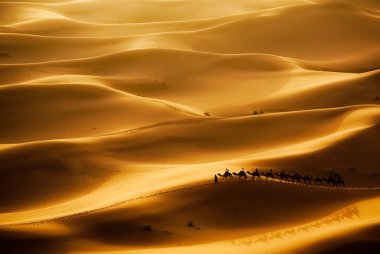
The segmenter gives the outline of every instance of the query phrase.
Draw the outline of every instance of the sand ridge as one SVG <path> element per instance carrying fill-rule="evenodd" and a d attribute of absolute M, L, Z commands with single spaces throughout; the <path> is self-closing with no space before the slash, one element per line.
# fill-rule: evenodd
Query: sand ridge
<path fill-rule="evenodd" d="M 380 148 L 380 88 L 379 83 L 380 35 L 379 2 L 375 0 L 273 0 L 269 1 L 187 0 L 180 1 L 136 0 L 38 0 L 34 1 L 0 1 L 0 252 L 11 253 L 249 253 L 298 253 L 347 251 L 347 246 L 378 248 L 380 167 L 377 153 Z M 223 172 L 227 167 L 236 172 L 241 168 L 293 172 L 325 177 L 334 169 L 345 179 L 348 189 L 251 180 L 213 183 L 214 174 Z"/>

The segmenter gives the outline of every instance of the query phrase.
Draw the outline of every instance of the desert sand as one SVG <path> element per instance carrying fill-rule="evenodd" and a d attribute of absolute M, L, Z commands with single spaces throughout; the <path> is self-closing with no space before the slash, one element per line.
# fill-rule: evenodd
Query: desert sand
<path fill-rule="evenodd" d="M 233 0 L 167 0 L 58 0 L 6 1 L 0 0 L 0 253 L 67 254 L 112 253 L 380 253 L 380 2 L 376 0 Z M 268 181 L 263 177 L 261 181 L 218 178 L 220 183 L 214 184 L 214 175 L 229 168 L 232 173 L 242 169 L 307 174 L 315 177 L 327 177 L 333 169 L 343 177 L 346 187 L 320 186 L 276 180 Z"/>

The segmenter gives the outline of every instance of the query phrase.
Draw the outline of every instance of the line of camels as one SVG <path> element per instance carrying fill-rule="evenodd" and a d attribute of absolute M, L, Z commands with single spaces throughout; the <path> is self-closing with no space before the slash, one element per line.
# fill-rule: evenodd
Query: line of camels
<path fill-rule="evenodd" d="M 276 179 L 287 182 L 293 183 L 324 186 L 333 187 L 346 187 L 345 183 L 341 176 L 337 172 L 333 171 L 326 177 L 314 177 L 308 174 L 302 175 L 295 172 L 292 174 L 287 173 L 283 170 L 278 173 L 273 173 L 272 169 L 266 172 L 261 170 L 261 172 L 257 169 L 251 172 L 242 170 L 237 173 L 233 172 L 232 174 L 227 168 L 223 175 L 219 173 L 215 175 L 215 183 L 219 182 L 218 181 L 218 176 L 221 177 L 227 181 L 233 181 L 234 175 L 239 177 L 239 180 L 248 180 L 248 175 L 251 175 L 253 181 L 261 181 L 263 176 L 267 182 L 272 181 Z"/>

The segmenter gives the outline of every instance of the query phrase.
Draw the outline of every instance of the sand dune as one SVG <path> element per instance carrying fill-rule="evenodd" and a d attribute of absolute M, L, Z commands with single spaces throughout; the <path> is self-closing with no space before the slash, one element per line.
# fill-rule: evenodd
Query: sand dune
<path fill-rule="evenodd" d="M 294 110 L 292 103 L 295 103 L 301 99 L 293 100 L 288 106 L 281 102 L 281 96 L 290 96 L 295 93 L 306 93 L 305 90 L 324 89 L 325 83 L 342 82 L 347 79 L 358 78 L 359 75 L 348 73 L 320 72 L 317 68 L 308 70 L 300 67 L 303 63 L 298 64 L 295 60 L 269 55 L 258 54 L 238 55 L 228 55 L 168 50 L 145 49 L 118 53 L 99 57 L 72 61 L 54 62 L 54 63 L 3 65 L 0 70 L 3 75 L 3 84 L 11 85 L 16 83 L 51 84 L 78 83 L 103 85 L 140 96 L 158 98 L 162 100 L 175 102 L 202 112 L 208 112 L 213 115 L 226 116 L 246 115 L 251 114 L 254 110 L 263 108 L 272 111 L 281 111 Z M 367 91 L 364 103 L 376 103 L 375 98 L 370 98 L 372 91 Z M 304 100 L 298 108 L 309 108 L 314 102 Z M 326 101 L 328 107 L 343 106 Z M 344 105 L 352 105 L 352 101 L 347 100 Z M 182 75 L 186 75 L 187 79 L 183 80 Z M 224 76 L 219 75 L 224 72 Z"/>
<path fill-rule="evenodd" d="M 378 156 L 380 145 L 380 61 L 380 5 L 378 0 L 264 0 L 257 1 L 237 0 L 141 0 L 58 0 L 0 1 L 0 253 L 64 254 L 69 253 L 317 253 L 377 253 L 379 247 L 380 205 L 380 166 Z M 333 170 L 343 177 L 347 188 L 316 186 L 280 181 L 239 181 L 237 176 L 229 182 L 219 176 L 219 184 L 213 184 L 214 176 L 227 168 L 236 172 L 241 168 L 293 172 L 326 178 Z"/>
<path fill-rule="evenodd" d="M 171 151 L 172 147 L 177 147 L 176 157 L 170 162 L 186 162 L 193 161 L 206 162 L 216 160 L 223 160 L 261 152 L 278 147 L 294 144 L 303 140 L 317 138 L 331 133 L 375 125 L 378 121 L 379 108 L 375 106 L 367 108 L 347 108 L 272 114 L 257 116 L 197 122 L 184 125 L 170 125 L 144 130 L 133 135 L 127 135 L 119 134 L 116 139 L 106 138 L 102 145 L 118 151 L 126 151 L 127 158 L 145 162 L 152 161 L 162 163 L 163 156 Z M 323 118 L 323 128 L 312 123 L 321 121 Z M 282 130 L 278 131 L 275 122 L 281 122 Z M 145 158 L 143 154 L 150 154 Z M 300 128 L 304 131 L 299 132 Z M 120 142 L 121 137 L 124 141 Z M 287 133 L 286 137 L 283 133 Z"/>
<path fill-rule="evenodd" d="M 380 5 L 378 1 L 374 0 L 342 0 L 338 2 L 341 2 L 357 6 L 361 6 L 362 7 L 371 9 L 378 10 L 380 9 Z M 315 0 L 312 2 L 321 3 L 327 3 L 332 1 L 326 0 Z"/>
<path fill-rule="evenodd" d="M 150 252 L 155 253 L 160 250 L 152 247 L 166 247 L 165 251 L 182 252 L 202 251 L 205 249 L 217 250 L 223 245 L 227 254 L 232 248 L 249 253 L 253 249 L 263 251 L 267 250 L 262 244 L 266 242 L 273 244 L 278 248 L 285 248 L 276 242 L 276 238 L 283 237 L 290 241 L 296 241 L 299 237 L 311 236 L 306 243 L 322 234 L 336 223 L 344 229 L 359 221 L 366 228 L 366 219 L 372 219 L 372 224 L 378 223 L 378 215 L 373 212 L 368 214 L 369 206 L 374 205 L 376 201 L 372 199 L 357 205 L 349 205 L 359 200 L 375 196 L 377 192 L 354 192 L 323 190 L 308 187 L 288 186 L 281 184 L 255 183 L 234 183 L 217 186 L 207 185 L 193 189 L 183 190 L 136 200 L 122 206 L 90 214 L 63 219 L 59 223 L 59 232 L 52 236 L 50 231 L 57 232 L 57 226 L 52 223 L 46 224 L 47 232 L 41 232 L 40 241 L 28 241 L 31 236 L 23 234 L 18 230 L 7 227 L 3 230 L 10 236 L 2 242 L 11 250 L 16 253 L 31 247 L 39 253 L 48 253 L 53 246 L 61 246 L 61 250 L 70 249 L 72 245 L 82 245 L 75 251 L 87 253 L 94 251 L 94 242 L 97 251 L 104 252 L 110 248 L 117 253 L 130 249 L 134 253 L 139 246 L 150 247 Z M 296 212 L 300 209 L 308 212 L 306 217 L 299 218 Z M 152 227 L 152 232 L 143 232 L 144 224 Z M 281 209 L 285 204 L 292 209 L 285 212 Z M 260 212 L 261 207 L 265 207 L 272 212 Z M 27 229 L 37 227 L 25 225 L 19 227 Z M 22 245 L 11 245 L 15 241 L 25 243 Z M 194 227 L 186 226 L 189 221 L 194 223 Z M 266 199 L 254 198 L 261 196 L 270 196 Z M 76 238 L 67 237 L 69 231 Z M 230 238 L 236 239 L 231 245 Z M 273 227 L 274 222 L 279 226 Z M 348 205 L 348 208 L 339 209 Z"/>
<path fill-rule="evenodd" d="M 7 2 L 2 5 L 9 8 L 9 12 L 18 13 L 17 21 L 13 19 L 13 22 L 20 22 L 40 18 L 45 18 L 45 15 L 36 15 L 35 13 L 39 11 L 43 13 L 49 12 L 79 21 L 108 24 L 127 23 L 141 23 L 154 22 L 177 21 L 187 21 L 214 18 L 240 14 L 248 12 L 284 6 L 308 3 L 304 0 L 265 1 L 262 0 L 253 2 L 241 1 L 236 1 L 232 2 L 224 0 L 182 2 L 174 1 L 162 1 L 146 0 L 142 1 L 130 0 L 126 1 L 120 0 L 113 0 L 112 5 L 107 4 L 103 1 L 95 0 L 89 1 L 67 1 L 57 5 L 45 4 L 40 1 L 36 3 L 13 3 Z M 9 22 L 11 17 L 6 16 L 1 19 Z M 160 12 L 156 11 L 160 8 Z"/>
<path fill-rule="evenodd" d="M 152 124 L 161 121 L 186 118 L 197 116 L 196 112 L 187 111 L 183 108 L 162 101 L 144 98 L 98 86 L 73 84 L 54 85 L 26 85 L 8 86 L 0 88 L 0 115 L 3 121 L 1 128 L 0 143 L 24 142 L 36 140 L 83 137 L 94 136 Z"/>
<path fill-rule="evenodd" d="M 372 131 L 371 126 L 378 126 L 379 107 L 354 107 L 329 110 L 309 111 L 232 119 L 186 121 L 180 124 L 174 123 L 91 139 L 65 141 L 37 142 L 28 144 L 3 146 L 1 157 L 2 164 L 6 165 L 2 171 L 3 191 L 13 191 L 13 173 L 20 176 L 19 172 L 29 172 L 37 177 L 47 174 L 49 178 L 59 180 L 63 170 L 79 166 L 78 170 L 98 167 L 100 175 L 109 174 L 104 168 L 113 168 L 116 182 L 123 182 L 125 187 L 116 189 L 112 180 L 108 185 L 71 202 L 46 207 L 41 210 L 31 211 L 29 215 L 13 216 L 12 220 L 17 218 L 21 220 L 35 220 L 40 216 L 46 216 L 44 210 L 52 217 L 75 213 L 117 203 L 126 198 L 134 198 L 138 195 L 145 195 L 163 188 L 170 188 L 178 186 L 179 182 L 202 181 L 217 168 L 227 165 L 249 165 L 270 159 L 275 162 L 277 158 L 292 158 L 312 152 L 323 153 L 324 149 L 364 131 Z M 93 205 L 92 200 L 109 193 L 110 189 L 120 194 Z M 142 188 L 136 179 L 145 179 L 143 184 L 149 181 L 156 184 L 147 189 Z M 50 183 L 46 185 L 38 184 L 41 194 L 48 188 L 61 189 L 61 186 L 52 187 Z M 36 181 L 25 174 L 17 179 L 22 178 L 34 188 Z M 353 153 L 368 146 L 360 142 L 355 148 L 347 149 Z M 282 122 L 282 133 L 276 127 L 278 122 Z M 340 157 L 347 165 L 352 159 Z M 374 156 L 372 147 L 368 147 L 369 156 Z M 74 170 L 73 175 L 67 175 L 68 179 L 76 180 Z M 174 146 L 176 150 L 175 157 L 171 154 Z M 171 169 L 167 171 L 163 170 L 165 164 Z M 312 123 L 323 122 L 323 127 Z M 200 163 L 188 166 L 190 162 Z M 73 206 L 70 210 L 61 208 Z M 160 174 L 150 175 L 152 171 Z M 323 172 L 314 170 L 318 175 Z M 301 127 L 305 132 L 298 132 Z M 347 151 L 346 145 L 341 150 Z M 62 170 L 55 169 L 59 165 Z M 120 172 L 128 172 L 127 176 Z M 161 182 L 157 184 L 157 176 Z M 43 170 L 38 165 L 44 165 Z M 362 176 L 368 179 L 368 174 Z M 188 129 L 192 129 L 191 135 Z M 19 161 L 20 156 L 23 160 Z"/>
<path fill-rule="evenodd" d="M 129 49 L 157 47 L 220 53 L 266 53 L 306 60 L 320 62 L 325 66 L 337 70 L 361 71 L 378 69 L 379 48 L 378 44 L 380 40 L 379 20 L 376 14 L 349 5 L 339 4 L 323 4 L 310 6 L 296 6 L 285 8 L 276 15 L 264 15 L 257 17 L 234 21 L 217 27 L 195 32 L 189 32 L 127 37 L 99 38 L 64 38 L 37 36 L 17 34 L 1 34 L 2 50 L 12 57 L 1 58 L 3 63 L 17 63 L 22 56 L 22 62 L 30 62 L 53 61 L 59 59 L 75 59 L 97 55 L 106 54 Z M 44 54 L 39 54 L 35 49 L 44 47 Z M 30 42 L 27 47 L 20 42 L 24 39 Z M 316 55 L 312 49 L 317 47 L 321 49 Z M 355 26 L 345 27 L 346 23 L 355 24 Z M 70 55 L 64 50 L 70 46 Z M 304 13 L 295 17 L 294 13 Z M 281 44 L 274 43 L 281 39 Z M 316 19 L 324 21 L 315 23 Z M 359 60 L 362 66 L 356 65 Z M 280 27 L 273 24 L 281 23 Z M 256 27 L 253 31 L 250 27 Z M 312 34 L 310 28 L 313 27 Z"/>
<path fill-rule="evenodd" d="M 22 64 L 1 64 L 3 78 L 2 84 L 8 84 L 28 81 L 34 79 L 52 76 L 72 74 L 90 75 L 97 74 L 101 77 L 105 78 L 110 77 L 130 79 L 137 78 L 155 78 L 159 80 L 167 76 L 172 76 L 179 72 L 187 73 L 190 80 L 194 76 L 212 74 L 212 72 L 227 71 L 243 72 L 278 71 L 289 71 L 299 68 L 295 63 L 290 60 L 276 56 L 259 54 L 239 55 L 224 55 L 196 52 L 176 50 L 158 49 L 144 49 L 138 50 L 120 52 L 97 57 L 91 57 L 84 59 L 61 61 L 44 63 Z"/>
<path fill-rule="evenodd" d="M 314 86 L 305 86 L 304 89 L 300 88 L 292 90 L 288 89 L 282 91 L 267 98 L 267 101 L 260 101 L 260 104 L 253 105 L 250 107 L 275 108 L 282 109 L 280 108 L 301 109 L 336 107 L 350 105 L 370 104 L 377 103 L 375 95 L 380 94 L 380 87 L 377 85 L 380 78 L 380 71 L 367 72 L 354 77 L 336 81 L 330 81 L 326 83 L 319 83 Z"/>

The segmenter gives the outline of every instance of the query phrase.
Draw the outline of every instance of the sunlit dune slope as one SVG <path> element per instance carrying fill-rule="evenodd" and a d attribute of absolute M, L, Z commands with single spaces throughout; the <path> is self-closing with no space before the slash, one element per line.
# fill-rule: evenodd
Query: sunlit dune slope
<path fill-rule="evenodd" d="M 120 151 L 126 151 L 127 158 L 139 161 L 163 162 L 162 158 L 176 147 L 176 155 L 171 162 L 207 162 L 243 156 L 270 150 L 275 156 L 277 146 L 281 154 L 281 148 L 306 141 L 337 133 L 341 133 L 358 130 L 378 124 L 379 118 L 379 107 L 375 106 L 371 107 L 351 107 L 334 109 L 272 114 L 264 115 L 196 122 L 184 125 L 169 124 L 155 128 L 150 128 L 137 132 L 132 135 L 121 133 L 115 137 L 109 136 L 99 141 L 103 146 Z M 317 148 L 329 143 L 328 139 L 324 142 L 316 143 Z M 276 123 L 281 123 L 281 131 L 277 128 Z M 304 152 L 308 150 L 305 145 Z"/>
<path fill-rule="evenodd" d="M 375 96 L 380 93 L 380 87 L 378 83 L 380 79 L 380 73 L 378 70 L 372 72 L 364 73 L 350 78 L 332 81 L 322 82 L 315 85 L 307 85 L 303 87 L 299 86 L 298 89 L 285 89 L 276 94 L 266 98 L 266 100 L 256 102 L 250 107 L 254 108 L 261 107 L 261 108 L 296 109 L 324 108 L 329 107 L 336 107 L 348 105 L 354 105 L 378 103 Z"/>
<path fill-rule="evenodd" d="M 378 228 L 379 221 L 378 210 L 379 212 L 378 197 L 353 204 L 319 219 L 294 227 L 287 227 L 282 230 L 273 231 L 267 234 L 257 234 L 250 236 L 236 239 L 196 245 L 186 246 L 178 246 L 171 248 L 164 248 L 160 247 L 151 249 L 124 251 L 124 253 L 159 253 L 163 252 L 170 253 L 175 253 L 179 252 L 186 253 L 207 253 L 211 252 L 226 253 L 237 251 L 240 253 L 252 253 L 252 251 L 260 253 L 274 253 L 278 252 L 291 253 L 306 253 L 313 249 L 311 248 L 305 251 L 305 247 L 314 245 L 329 238 L 332 239 L 343 235 L 352 234 L 351 239 L 373 239 L 373 235 L 365 237 L 358 235 L 354 235 L 360 230 L 366 230 L 371 231 L 371 228 Z M 329 244 L 331 249 L 337 246 L 337 242 Z M 375 249 L 369 249 L 370 253 Z M 326 249 L 326 245 L 322 246 Z M 361 251 L 366 249 L 362 248 Z"/>
<path fill-rule="evenodd" d="M 225 55 L 187 51 L 160 49 L 143 49 L 141 50 L 126 51 L 97 57 L 92 57 L 84 59 L 30 64 L 4 64 L 0 66 L 3 79 L 1 84 L 9 84 L 28 81 L 39 78 L 69 74 L 97 76 L 104 78 L 124 78 L 124 82 L 135 79 L 156 79 L 161 82 L 169 82 L 169 78 L 175 78 L 173 84 L 178 86 L 180 81 L 185 82 L 186 80 L 178 80 L 183 73 L 190 80 L 199 76 L 213 75 L 210 81 L 218 74 L 225 71 L 250 74 L 248 72 L 258 73 L 263 72 L 289 71 L 300 69 L 296 64 L 290 60 L 276 56 L 259 54 L 237 55 Z M 182 87 L 190 89 L 193 87 Z"/>
<path fill-rule="evenodd" d="M 32 253 L 48 253 L 53 246 L 60 246 L 60 250 L 69 250 L 76 246 L 80 245 L 79 253 L 106 252 L 111 250 L 117 253 L 127 250 L 134 252 L 141 248 L 149 247 L 152 254 L 160 251 L 153 247 L 166 248 L 165 252 L 202 252 L 206 249 L 216 251 L 238 250 L 248 254 L 250 250 L 263 251 L 268 250 L 268 244 L 275 245 L 279 250 L 295 247 L 289 244 L 282 245 L 280 241 L 284 238 L 292 243 L 304 237 L 306 241 L 302 245 L 310 244 L 317 239 L 326 237 L 326 232 L 336 237 L 347 229 L 355 228 L 364 229 L 379 222 L 379 218 L 373 210 L 377 209 L 376 200 L 368 198 L 379 194 L 375 191 L 369 192 L 335 190 L 275 183 L 250 183 L 229 183 L 217 185 L 208 184 L 191 188 L 138 199 L 119 206 L 88 214 L 61 219 L 57 222 L 50 222 L 41 224 L 23 225 L 16 227 L 2 226 L 2 233 L 7 235 L 1 239 L 3 246 L 8 246 L 10 253 L 16 253 L 32 247 Z M 38 236 L 33 236 L 29 232 L 40 228 Z M 146 224 L 152 228 L 151 232 L 143 231 Z M 11 245 L 15 241 L 23 242 L 23 245 Z M 363 199 L 370 199 L 361 203 L 352 204 Z M 298 210 L 304 211 L 304 216 L 299 216 Z M 191 221 L 194 226 L 186 225 Z M 30 239 L 39 240 L 38 244 Z M 284 210 L 284 205 L 290 208 Z"/>
<path fill-rule="evenodd" d="M 189 107 L 188 111 L 207 112 L 219 116 L 251 115 L 254 110 L 263 109 L 270 112 L 325 107 L 345 106 L 362 103 L 369 104 L 376 103 L 375 95 L 378 89 L 376 83 L 377 76 L 376 72 L 361 75 L 349 73 L 321 72 L 318 67 L 305 69 L 302 64 L 294 60 L 270 55 L 257 54 L 237 55 L 227 55 L 171 50 L 144 49 L 118 53 L 104 56 L 80 60 L 33 64 L 4 65 L 0 67 L 3 78 L 3 84 L 16 85 L 20 83 L 35 84 L 69 84 L 74 83 L 107 86 L 143 97 L 158 98 L 167 102 L 174 102 Z M 339 100 L 339 94 L 330 92 L 335 89 L 345 90 Z M 350 84 L 354 82 L 358 84 L 357 88 L 350 85 L 350 90 L 342 84 Z M 369 84 L 367 88 L 360 87 L 361 81 Z M 329 96 L 332 100 L 323 100 L 319 98 Z M 347 93 L 357 94 L 350 99 Z"/>
<path fill-rule="evenodd" d="M 195 32 L 191 32 L 125 37 L 101 38 L 69 38 L 47 37 L 17 34 L 1 34 L 2 50 L 11 57 L 2 57 L 2 63 L 53 61 L 53 60 L 74 59 L 110 53 L 129 49 L 158 47 L 221 53 L 253 53 L 257 52 L 278 55 L 323 63 L 326 67 L 341 70 L 365 71 L 378 68 L 379 47 L 378 46 L 380 39 L 379 19 L 377 15 L 349 5 L 339 4 L 322 4 L 324 5 L 296 6 L 285 8 L 276 15 L 266 15 L 234 21 L 217 27 Z M 29 40 L 27 47 L 21 41 Z M 43 49 L 44 54 L 39 54 L 38 49 Z M 70 48 L 70 54 L 67 54 L 67 48 Z M 296 13 L 302 13 L 302 15 L 293 15 Z M 347 23 L 354 24 L 346 27 Z M 319 48 L 318 53 L 313 49 Z M 357 66 L 359 60 L 361 65 Z"/>
<path fill-rule="evenodd" d="M 375 10 L 379 10 L 380 8 L 380 3 L 376 0 L 340 0 L 339 2 L 350 4 L 366 8 Z M 328 3 L 333 1 L 327 0 L 313 0 L 313 2 L 318 3 Z"/>
<path fill-rule="evenodd" d="M 376 195 L 376 192 L 346 192 L 342 191 L 320 190 L 307 187 L 262 183 L 235 183 L 216 186 L 208 185 L 146 198 L 132 202 L 135 206 L 125 205 L 87 215 L 80 218 L 76 217 L 65 219 L 64 224 L 79 231 L 87 237 L 110 241 L 120 245 L 177 245 L 178 241 L 185 245 L 234 239 L 254 234 L 264 233 L 285 227 L 309 222 L 320 218 L 358 200 Z M 146 239 L 141 229 L 146 224 L 150 224 L 156 232 Z M 308 215 L 300 217 L 297 210 L 301 210 Z M 194 222 L 194 228 L 186 226 L 189 221 Z M 131 234 L 129 238 L 119 237 L 127 233 Z M 113 233 L 109 234 L 107 228 L 113 228 Z M 290 206 L 288 210 L 284 211 L 283 206 Z M 168 230 L 171 234 L 164 233 Z"/>
<path fill-rule="evenodd" d="M 380 245 L 380 164 L 378 153 L 380 149 L 380 2 L 376 0 L 124 0 L 56 0 L 10 1 L 0 0 L 0 253 L 63 254 L 188 253 L 326 253 L 375 252 Z M 244 181 L 236 176 L 231 181 L 218 176 L 219 183 L 214 183 L 214 175 L 227 169 L 237 173 L 240 169 L 307 174 L 317 177 L 328 177 L 334 170 L 344 178 L 346 187 L 319 186 L 265 179 Z"/>
<path fill-rule="evenodd" d="M 153 124 L 157 122 L 182 119 L 198 116 L 197 113 L 172 103 L 148 98 L 143 98 L 101 86 L 73 84 L 58 84 L 54 85 L 28 85 L 8 86 L 0 88 L 0 113 L 3 123 L 0 128 L 0 143 L 10 143 L 49 139 L 83 137 L 99 135 Z"/>
<path fill-rule="evenodd" d="M 276 159 L 302 155 L 314 152 L 321 153 L 328 147 L 363 132 L 370 131 L 378 125 L 379 108 L 375 106 L 353 107 L 326 110 L 306 111 L 295 113 L 286 113 L 230 119 L 189 120 L 180 122 L 174 122 L 97 138 L 66 141 L 39 142 L 20 145 L 3 146 L 0 156 L 2 167 L 2 193 L 16 193 L 18 180 L 28 183 L 19 194 L 21 198 L 29 193 L 26 189 L 35 190 L 34 200 L 30 198 L 28 202 L 37 203 L 42 200 L 37 191 L 42 195 L 49 188 L 58 191 L 57 195 L 66 189 L 51 184 L 62 178 L 63 173 L 68 182 L 75 181 L 77 174 L 87 175 L 92 179 L 91 171 L 97 169 L 100 176 L 119 175 L 116 181 L 105 185 L 105 190 L 99 189 L 99 194 L 95 193 L 73 201 L 73 209 L 61 209 L 72 205 L 55 206 L 49 213 L 37 212 L 45 217 L 53 217 L 84 211 L 119 202 L 125 198 L 129 198 L 180 185 L 190 181 L 198 181 L 209 178 L 210 174 L 227 165 L 249 165 L 270 159 L 275 163 Z M 345 152 L 354 153 L 367 146 L 369 158 L 373 158 L 378 141 L 372 142 L 372 146 L 362 143 L 340 149 Z M 107 195 L 110 190 L 119 194 L 95 203 L 91 203 L 98 196 Z M 16 199 L 12 196 L 5 195 L 4 199 L 21 205 L 23 199 Z M 35 181 L 40 175 L 48 177 L 52 181 L 46 182 Z M 340 160 L 346 165 L 350 163 L 351 157 L 342 156 Z M 319 165 L 322 161 L 309 160 L 309 165 Z M 326 173 L 314 168 L 314 174 Z M 279 122 L 282 126 L 281 132 L 276 127 Z M 156 183 L 144 188 L 147 182 Z M 191 162 L 202 164 L 184 165 Z M 164 165 L 171 169 L 166 171 Z M 54 196 L 55 191 L 48 193 Z M 81 187 L 86 188 L 85 184 Z"/>
<path fill-rule="evenodd" d="M 380 177 L 378 169 L 380 165 L 378 160 L 374 159 L 374 152 L 380 144 L 379 138 L 374 138 L 380 130 L 380 126 L 378 125 L 364 131 L 337 141 L 337 142 L 315 152 L 302 154 L 298 154 L 280 157 L 254 160 L 251 165 L 265 168 L 269 167 L 277 169 L 287 169 L 288 171 L 295 170 L 305 173 L 311 173 L 318 175 L 327 175 L 331 169 L 338 170 L 349 186 L 360 186 L 364 187 L 375 186 L 379 186 L 380 181 Z"/>
<path fill-rule="evenodd" d="M 170 21 L 187 21 L 203 19 L 208 19 L 240 14 L 255 11 L 284 6 L 288 6 L 309 3 L 305 0 L 266 1 L 262 0 L 250 2 L 244 1 L 213 0 L 209 1 L 198 0 L 194 1 L 179 1 L 131 0 L 113 0 L 112 4 L 99 0 L 92 0 L 90 1 L 49 1 L 53 3 L 63 2 L 60 4 L 55 4 L 43 3 L 43 1 L 23 2 L 12 3 L 8 1 L 3 1 L 2 7 L 7 9 L 8 13 L 16 13 L 19 15 L 5 15 L 0 19 L 4 24 L 23 22 L 57 16 L 84 22 L 107 24 L 130 23 L 165 22 Z"/>

